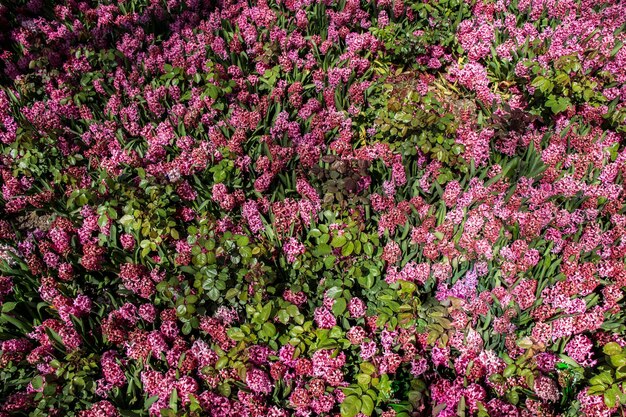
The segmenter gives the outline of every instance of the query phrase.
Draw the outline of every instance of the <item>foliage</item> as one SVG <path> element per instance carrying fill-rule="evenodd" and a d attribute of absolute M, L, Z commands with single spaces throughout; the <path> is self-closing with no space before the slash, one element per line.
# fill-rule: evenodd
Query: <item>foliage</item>
<path fill-rule="evenodd" d="M 195 0 L 95 2 L 17 0 L 0 6 L 0 375 L 0 417 L 17 416 L 272 416 L 385 417 L 440 416 L 609 416 L 624 411 L 626 396 L 625 252 L 626 212 L 624 205 L 626 93 L 626 23 L 621 2 L 429 1 L 221 1 Z"/>

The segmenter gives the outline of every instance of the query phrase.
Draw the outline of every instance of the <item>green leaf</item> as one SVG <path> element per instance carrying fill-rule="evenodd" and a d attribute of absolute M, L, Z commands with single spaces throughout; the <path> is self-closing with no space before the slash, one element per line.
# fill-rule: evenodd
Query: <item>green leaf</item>
<path fill-rule="evenodd" d="M 146 399 L 144 402 L 144 409 L 148 409 L 151 405 L 159 399 L 158 395 L 156 395 Z"/>
<path fill-rule="evenodd" d="M 319 257 L 325 256 L 331 253 L 332 249 L 329 245 L 325 243 L 320 243 L 313 251 L 313 255 Z"/>
<path fill-rule="evenodd" d="M 240 341 L 244 339 L 245 335 L 241 329 L 236 327 L 231 328 L 227 330 L 227 335 L 232 339 L 236 341 Z"/>
<path fill-rule="evenodd" d="M 2 304 L 2 309 L 0 310 L 4 313 L 7 313 L 11 311 L 16 307 L 17 303 L 18 302 L 4 302 L 6 303 Z"/>
<path fill-rule="evenodd" d="M 616 367 L 620 367 L 626 365 L 626 354 L 622 353 L 621 354 L 609 356 L 609 362 L 612 366 Z"/>
<path fill-rule="evenodd" d="M 531 85 L 536 88 L 537 88 L 544 94 L 548 93 L 552 91 L 554 86 L 552 82 L 544 77 L 542 76 L 538 76 L 532 81 Z"/>
<path fill-rule="evenodd" d="M 108 217 L 104 214 L 100 216 L 97 223 L 99 225 L 97 226 L 104 227 L 108 222 Z"/>
<path fill-rule="evenodd" d="M 611 356 L 616 355 L 622 353 L 622 347 L 618 344 L 615 342 L 608 342 L 603 348 L 603 352 L 607 355 Z"/>
<path fill-rule="evenodd" d="M 353 253 L 354 249 L 355 246 L 353 242 L 349 242 L 344 246 L 342 248 L 342 255 L 347 257 L 348 256 L 349 256 Z"/>
<path fill-rule="evenodd" d="M 332 287 L 326 291 L 325 296 L 330 297 L 328 298 L 336 299 L 343 291 L 340 287 L 336 286 L 334 286 Z"/>
<path fill-rule="evenodd" d="M 367 242 L 363 244 L 363 249 L 366 254 L 366 255 L 371 256 L 373 255 L 374 247 L 371 242 Z"/>
<path fill-rule="evenodd" d="M 262 307 L 260 318 L 262 322 L 266 322 L 269 318 L 272 310 L 273 305 L 271 302 L 267 304 Z"/>
<path fill-rule="evenodd" d="M 296 305 L 290 304 L 290 305 L 285 308 L 287 309 L 285 309 L 290 317 L 294 317 L 294 316 L 298 315 L 299 311 L 298 307 Z"/>
<path fill-rule="evenodd" d="M 273 323 L 269 322 L 265 322 L 262 326 L 262 328 L 263 334 L 269 338 L 271 338 L 276 335 L 277 331 L 275 326 Z"/>
<path fill-rule="evenodd" d="M 215 367 L 217 370 L 222 369 L 226 367 L 229 361 L 229 359 L 227 356 L 223 356 L 216 362 Z"/>
<path fill-rule="evenodd" d="M 614 385 L 608 390 L 606 391 L 605 392 L 603 396 L 604 402 L 607 407 L 611 408 L 615 407 L 617 402 L 617 398 L 620 393 L 619 389 Z"/>
<path fill-rule="evenodd" d="M 178 411 L 178 398 L 177 389 L 173 389 L 170 396 L 169 403 L 169 408 L 175 411 Z"/>
<path fill-rule="evenodd" d="M 362 405 L 362 401 L 356 396 L 351 395 L 345 398 L 340 407 L 341 417 L 353 417 L 357 415 L 361 411 Z"/>
<path fill-rule="evenodd" d="M 613 379 L 610 372 L 607 371 L 593 377 L 588 381 L 592 385 L 601 385 L 605 387 L 607 387 L 613 384 Z"/>
<path fill-rule="evenodd" d="M 506 396 L 509 402 L 515 405 L 517 405 L 519 402 L 519 395 L 517 391 L 514 390 L 507 392 Z"/>
<path fill-rule="evenodd" d="M 334 256 L 327 256 L 324 261 L 324 264 L 327 269 L 332 269 L 335 265 L 336 257 Z"/>
<path fill-rule="evenodd" d="M 598 395 L 603 393 L 606 389 L 607 388 L 601 385 L 594 385 L 590 387 L 587 392 L 587 395 Z"/>
<path fill-rule="evenodd" d="M 216 287 L 212 288 L 208 291 L 207 295 L 211 300 L 215 301 L 219 299 L 220 295 L 219 291 Z"/>
<path fill-rule="evenodd" d="M 371 375 L 375 373 L 376 372 L 376 368 L 372 363 L 368 362 L 363 362 L 360 364 L 360 368 L 362 372 L 368 375 Z"/>
<path fill-rule="evenodd" d="M 619 40 L 615 40 L 615 45 L 610 54 L 611 57 L 615 56 L 623 46 L 623 42 Z"/>
<path fill-rule="evenodd" d="M 210 96 L 209 97 L 213 99 L 217 99 L 219 92 L 218 88 L 214 85 L 212 84 L 208 84 L 205 93 Z"/>
<path fill-rule="evenodd" d="M 199 266 L 204 266 L 207 262 L 207 254 L 205 253 L 201 253 L 193 257 L 192 262 L 193 260 L 194 265 Z"/>
<path fill-rule="evenodd" d="M 190 411 L 194 412 L 197 411 L 202 411 L 202 408 L 195 396 L 193 394 L 189 394 L 190 406 Z"/>
<path fill-rule="evenodd" d="M 446 408 L 447 404 L 445 403 L 441 404 L 439 404 L 432 409 L 432 416 L 436 416 L 438 415 Z"/>
<path fill-rule="evenodd" d="M 515 364 L 511 364 L 506 367 L 503 372 L 503 376 L 506 378 L 509 378 L 514 375 L 517 369 L 516 365 Z"/>
<path fill-rule="evenodd" d="M 546 106 L 550 107 L 553 113 L 556 114 L 561 112 L 567 109 L 571 104 L 569 98 L 563 97 L 559 97 L 557 100 L 556 98 L 551 96 L 551 98 L 550 99 L 546 101 Z"/>
<path fill-rule="evenodd" d="M 284 324 L 285 324 L 290 320 L 290 316 L 288 312 L 286 310 L 282 309 L 278 311 L 277 316 L 280 322 Z"/>
<path fill-rule="evenodd" d="M 34 377 L 31 382 L 32 387 L 36 390 L 39 390 L 43 385 L 43 378 L 39 375 L 35 377 Z"/>
<path fill-rule="evenodd" d="M 374 285 L 375 279 L 374 275 L 372 274 L 368 274 L 364 276 L 362 276 L 357 278 L 358 283 L 362 286 L 367 289 L 369 289 Z"/>
<path fill-rule="evenodd" d="M 331 242 L 331 246 L 336 248 L 344 246 L 347 242 L 347 240 L 345 236 L 341 235 L 341 236 L 334 236 Z"/>
<path fill-rule="evenodd" d="M 46 326 L 45 330 L 49 337 L 56 342 L 59 346 L 63 347 L 65 346 L 61 337 L 57 332 L 52 329 Z"/>
<path fill-rule="evenodd" d="M 132 215 L 126 214 L 119 219 L 119 223 L 125 226 L 129 223 L 134 220 L 134 217 Z"/>
<path fill-rule="evenodd" d="M 362 403 L 361 412 L 362 413 L 368 416 L 371 416 L 374 410 L 374 400 L 370 397 L 364 394 L 362 398 L 361 396 Z"/>
<path fill-rule="evenodd" d="M 464 417 L 466 414 L 466 408 L 465 397 L 461 397 L 457 407 L 457 416 L 462 417 Z"/>
<path fill-rule="evenodd" d="M 340 298 L 336 300 L 334 304 L 333 303 L 332 312 L 337 316 L 338 316 L 345 312 L 347 305 L 346 301 L 344 298 Z"/>
<path fill-rule="evenodd" d="M 358 384 L 363 386 L 367 386 L 369 385 L 371 380 L 371 376 L 366 374 L 358 374 L 357 376 L 357 380 Z"/>
<path fill-rule="evenodd" d="M 56 394 L 57 388 L 57 384 L 49 383 L 47 384 L 46 384 L 43 390 L 43 393 L 47 396 L 51 396 Z"/>

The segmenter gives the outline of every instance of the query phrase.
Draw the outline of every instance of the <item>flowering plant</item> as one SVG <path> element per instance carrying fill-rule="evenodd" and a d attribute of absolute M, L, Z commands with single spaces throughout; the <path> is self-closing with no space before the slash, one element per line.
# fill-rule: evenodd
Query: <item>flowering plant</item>
<path fill-rule="evenodd" d="M 407 417 L 422 416 L 609 416 L 623 414 L 626 405 L 625 242 L 626 13 L 620 0 L 434 0 L 321 0 L 130 0 L 115 2 L 16 0 L 0 6 L 0 338 L 0 417 L 17 416 Z"/>

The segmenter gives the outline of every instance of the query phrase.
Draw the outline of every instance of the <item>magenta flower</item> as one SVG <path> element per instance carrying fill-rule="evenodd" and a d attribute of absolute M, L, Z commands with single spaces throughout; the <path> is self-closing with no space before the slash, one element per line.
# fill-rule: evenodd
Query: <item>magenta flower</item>
<path fill-rule="evenodd" d="M 287 240 L 283 245 L 283 250 L 287 257 L 287 261 L 291 263 L 295 262 L 297 260 L 297 256 L 305 253 L 306 249 L 305 246 L 296 239 L 292 237 Z"/>
<path fill-rule="evenodd" d="M 322 329 L 330 329 L 337 325 L 336 318 L 331 311 L 323 307 L 315 309 L 314 318 L 315 322 L 318 327 Z"/>

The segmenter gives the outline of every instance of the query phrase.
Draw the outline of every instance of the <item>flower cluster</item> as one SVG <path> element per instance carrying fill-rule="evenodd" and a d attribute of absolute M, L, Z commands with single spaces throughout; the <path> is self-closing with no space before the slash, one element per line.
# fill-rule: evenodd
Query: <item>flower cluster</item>
<path fill-rule="evenodd" d="M 620 0 L 419 1 L 195 0 L 92 2 L 73 0 L 13 0 L 0 9 L 0 417 L 32 415 L 95 417 L 140 416 L 282 417 L 541 416 L 614 416 L 626 407 L 626 205 L 626 13 Z"/>

